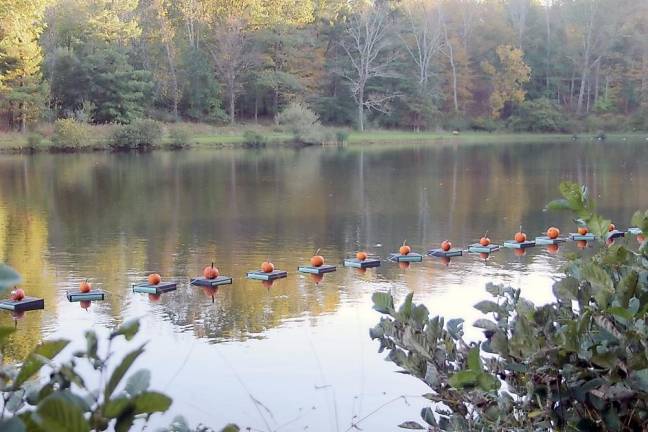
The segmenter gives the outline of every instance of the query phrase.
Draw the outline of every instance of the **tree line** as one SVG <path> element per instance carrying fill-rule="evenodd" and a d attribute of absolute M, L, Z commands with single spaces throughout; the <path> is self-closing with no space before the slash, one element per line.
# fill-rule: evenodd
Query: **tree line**
<path fill-rule="evenodd" d="M 0 123 L 6 129 L 25 130 L 34 123 L 68 117 L 91 123 L 127 123 L 144 116 L 160 120 L 229 123 L 273 120 L 291 102 L 298 101 L 313 110 L 324 124 L 412 129 L 454 128 L 493 129 L 503 125 L 520 131 L 572 130 L 575 125 L 648 129 L 648 2 L 641 0 L 303 0 L 4 0 L 0 6 Z"/>

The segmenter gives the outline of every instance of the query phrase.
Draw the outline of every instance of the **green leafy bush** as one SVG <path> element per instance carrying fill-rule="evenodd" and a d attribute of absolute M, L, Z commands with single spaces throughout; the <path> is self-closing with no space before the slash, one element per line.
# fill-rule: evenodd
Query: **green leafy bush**
<path fill-rule="evenodd" d="M 90 135 L 88 125 L 85 124 L 74 119 L 69 118 L 67 119 L 59 119 L 54 122 L 54 132 L 51 139 L 52 145 L 50 150 L 57 151 L 75 151 L 89 148 L 90 144 L 89 139 Z"/>
<path fill-rule="evenodd" d="M 562 132 L 566 131 L 567 125 L 565 121 L 565 117 L 558 106 L 546 97 L 534 100 L 529 100 L 522 103 L 508 120 L 508 127 L 514 131 L 529 132 Z"/>
<path fill-rule="evenodd" d="M 130 124 L 115 127 L 110 136 L 108 142 L 110 148 L 115 151 L 125 151 L 130 150 L 147 151 L 159 146 L 163 132 L 161 124 L 155 120 L 147 119 L 139 119 Z"/>
<path fill-rule="evenodd" d="M 256 131 L 252 130 L 246 130 L 243 134 L 244 143 L 248 146 L 255 147 L 262 147 L 267 144 L 267 140 L 265 136 Z"/>
<path fill-rule="evenodd" d="M 43 141 L 43 137 L 40 133 L 32 132 L 27 137 L 27 145 L 24 149 L 30 152 L 37 152 L 43 149 L 44 145 Z"/>
<path fill-rule="evenodd" d="M 305 144 L 321 144 L 330 141 L 331 138 L 324 127 L 321 124 L 316 114 L 306 106 L 296 102 L 292 102 L 282 112 L 277 115 L 277 122 L 286 130 L 292 133 L 295 141 Z"/>
<path fill-rule="evenodd" d="M 397 311 L 390 293 L 378 292 L 373 295 L 374 308 L 385 315 L 369 334 L 380 341 L 380 350 L 388 350 L 387 359 L 424 381 L 433 391 L 424 395 L 433 405 L 422 410 L 421 416 L 431 430 L 456 431 L 472 430 L 487 431 L 557 430 L 618 431 L 643 430 L 648 420 L 648 243 L 644 240 L 636 250 L 622 244 L 609 244 L 600 248 L 592 258 L 572 257 L 564 269 L 564 276 L 552 286 L 556 301 L 539 307 L 521 297 L 521 290 L 489 284 L 485 288 L 494 299 L 481 301 L 474 306 L 485 315 L 472 325 L 483 330 L 484 338 L 475 344 L 464 340 L 463 320 L 431 317 L 425 305 L 414 305 L 410 293 Z M 609 221 L 597 214 L 586 187 L 564 182 L 561 186 L 563 198 L 550 203 L 547 208 L 568 210 L 575 214 L 577 223 L 588 226 L 591 232 L 605 240 Z M 631 223 L 648 233 L 648 211 L 635 213 Z M 403 428 L 426 429 L 424 425 L 412 421 L 401 424 Z"/>
<path fill-rule="evenodd" d="M 190 131 L 186 128 L 182 126 L 173 126 L 169 131 L 169 141 L 165 147 L 169 149 L 174 150 L 185 148 L 190 146 L 191 136 Z"/>
<path fill-rule="evenodd" d="M 346 143 L 348 140 L 350 134 L 348 130 L 344 129 L 340 129 L 335 132 L 336 140 L 339 143 Z"/>

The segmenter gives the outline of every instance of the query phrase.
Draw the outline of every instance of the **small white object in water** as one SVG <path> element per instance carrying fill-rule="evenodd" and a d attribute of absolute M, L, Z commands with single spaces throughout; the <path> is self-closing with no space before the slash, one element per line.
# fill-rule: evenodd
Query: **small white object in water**
<path fill-rule="evenodd" d="M 382 247 L 383 245 L 379 243 L 378 243 L 373 246 L 375 247 Z"/>

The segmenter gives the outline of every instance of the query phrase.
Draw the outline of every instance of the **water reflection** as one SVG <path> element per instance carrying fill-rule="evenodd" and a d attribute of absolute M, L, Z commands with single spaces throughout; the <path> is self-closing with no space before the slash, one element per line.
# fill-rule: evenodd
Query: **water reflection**
<path fill-rule="evenodd" d="M 567 215 L 541 212 L 543 205 L 556 195 L 559 181 L 569 179 L 586 183 L 600 200 L 599 209 L 623 225 L 638 207 L 648 207 L 647 155 L 642 145 L 574 142 L 562 144 L 523 144 L 486 146 L 426 145 L 362 146 L 334 149 L 161 152 L 147 155 L 112 155 L 108 154 L 0 156 L 0 258 L 24 274 L 26 293 L 45 298 L 46 310 L 30 312 L 19 321 L 5 356 L 10 359 L 24 355 L 44 336 L 80 337 L 84 328 L 106 329 L 132 317 L 144 317 L 144 337 L 151 340 L 146 364 L 179 404 L 178 411 L 215 426 L 231 420 L 264 428 L 226 363 L 230 363 L 264 402 L 273 401 L 272 410 L 284 419 L 296 415 L 295 407 L 318 408 L 294 424 L 309 425 L 311 430 L 336 430 L 333 423 L 346 426 L 351 415 L 365 413 L 399 391 L 423 391 L 414 380 L 391 374 L 392 366 L 383 362 L 365 332 L 379 317 L 371 310 L 369 297 L 375 289 L 392 289 L 399 297 L 411 290 L 435 313 L 474 319 L 478 314 L 470 306 L 482 297 L 485 281 L 497 281 L 523 287 L 526 296 L 537 302 L 547 301 L 556 261 L 560 263 L 565 252 L 591 253 L 587 243 L 567 244 L 559 249 L 536 247 L 519 256 L 505 249 L 486 257 L 472 254 L 446 261 L 426 258 L 423 263 L 389 263 L 364 271 L 342 268 L 342 260 L 353 251 L 364 250 L 385 257 L 407 240 L 413 250 L 424 251 L 450 237 L 457 246 L 475 242 L 487 229 L 495 244 L 512 236 L 522 222 L 532 238 L 553 224 L 567 230 L 571 223 Z M 131 293 L 130 286 L 152 271 L 179 283 L 177 291 L 159 296 Z M 234 284 L 211 290 L 189 286 L 189 280 L 214 259 L 223 274 L 234 277 Z M 105 301 L 84 305 L 66 301 L 65 292 L 87 278 L 109 294 Z M 277 267 L 290 271 L 289 277 L 270 284 L 242 279 L 244 274 L 269 257 Z M 294 272 L 317 248 L 339 270 L 320 278 Z M 387 410 L 366 425 L 397 424 L 416 415 L 415 405 Z M 217 399 L 231 415 L 214 419 L 210 410 L 201 408 L 202 399 Z M 217 380 L 225 395 L 217 395 L 203 381 Z M 15 325 L 10 314 L 0 313 L 0 325 Z M 279 398 L 267 388 L 287 390 Z M 222 370 L 209 369 L 210 363 L 220 362 Z M 208 368 L 213 375 L 207 380 L 200 373 Z M 168 359 L 167 363 L 155 361 L 157 355 Z"/>

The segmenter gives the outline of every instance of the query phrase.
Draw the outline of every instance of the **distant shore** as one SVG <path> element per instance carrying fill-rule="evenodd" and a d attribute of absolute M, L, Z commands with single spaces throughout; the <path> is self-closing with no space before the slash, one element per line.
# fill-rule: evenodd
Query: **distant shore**
<path fill-rule="evenodd" d="M 484 131 L 430 131 L 372 130 L 361 132 L 337 128 L 329 128 L 332 136 L 337 135 L 337 140 L 324 145 L 349 144 L 347 145 L 411 142 L 449 142 L 479 144 L 546 142 L 592 140 L 606 140 L 618 142 L 629 141 L 648 141 L 648 132 L 616 132 L 604 135 L 591 133 L 574 134 L 566 133 L 518 133 L 507 131 L 488 132 Z M 224 126 L 220 127 L 202 124 L 180 123 L 182 124 L 166 124 L 165 128 L 181 128 L 185 130 L 182 142 L 178 142 L 169 132 L 165 133 L 158 142 L 150 146 L 154 150 L 207 149 L 230 148 L 256 148 L 272 146 L 307 146 L 295 141 L 291 134 L 279 131 L 271 126 L 248 125 Z M 50 131 L 24 133 L 0 133 L 0 154 L 33 153 L 76 153 L 111 150 L 105 139 L 109 127 L 88 125 L 89 137 L 82 146 L 61 148 L 53 144 Z"/>

